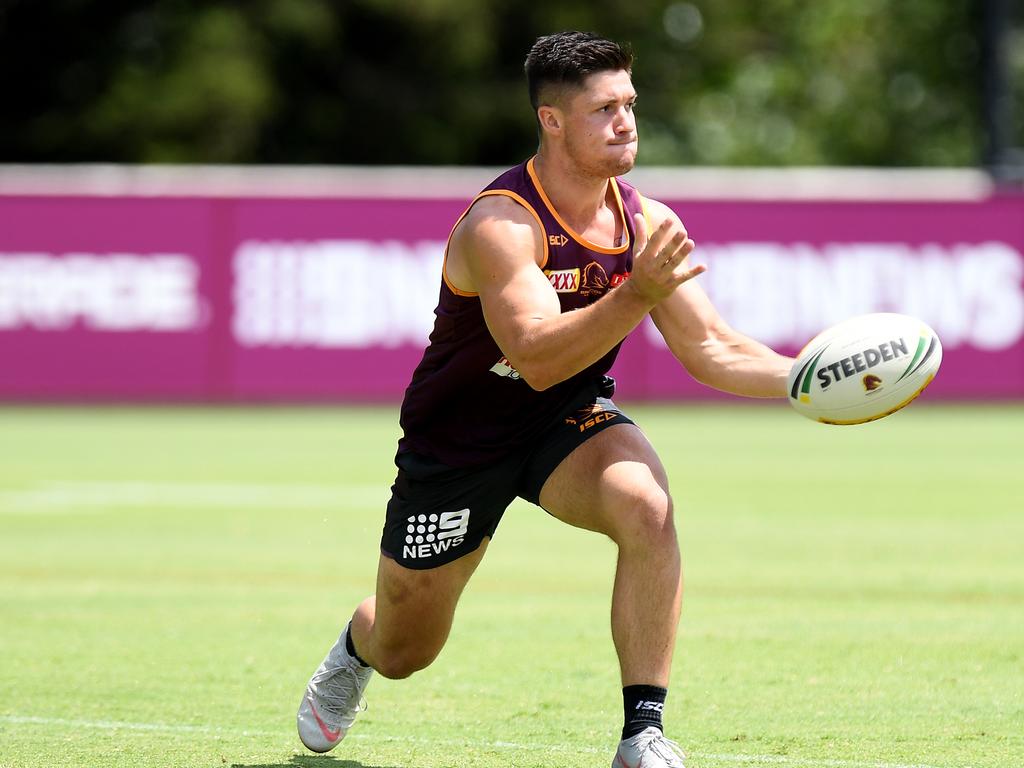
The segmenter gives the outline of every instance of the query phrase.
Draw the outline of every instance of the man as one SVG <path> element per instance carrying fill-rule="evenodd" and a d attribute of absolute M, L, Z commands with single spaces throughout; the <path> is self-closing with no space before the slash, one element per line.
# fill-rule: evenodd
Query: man
<path fill-rule="evenodd" d="M 452 230 L 445 256 L 440 299 L 430 343 L 406 393 L 402 408 L 397 476 L 384 527 L 375 596 L 366 599 L 310 681 L 297 714 L 300 737 L 313 752 L 333 749 L 352 724 L 372 671 L 400 679 L 431 664 L 445 644 L 461 592 L 483 556 L 505 508 L 517 495 L 531 501 L 566 523 L 608 535 L 619 547 L 610 621 L 623 687 L 625 722 L 613 765 L 620 768 L 682 767 L 682 752 L 663 735 L 661 718 L 668 686 L 681 598 L 680 557 L 665 470 L 643 433 L 613 404 L 607 372 L 623 339 L 649 314 L 679 361 L 694 377 L 711 386 L 748 397 L 783 397 L 791 361 L 727 327 L 694 279 L 705 267 L 688 264 L 694 245 L 675 213 L 615 178 L 632 169 L 638 151 L 630 52 L 595 35 L 568 31 L 537 40 L 524 67 L 541 137 L 537 156 L 500 176 L 474 200 Z"/>

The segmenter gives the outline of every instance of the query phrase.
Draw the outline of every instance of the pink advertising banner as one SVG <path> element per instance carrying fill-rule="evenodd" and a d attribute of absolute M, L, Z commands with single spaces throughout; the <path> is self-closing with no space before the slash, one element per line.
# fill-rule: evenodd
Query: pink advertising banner
<path fill-rule="evenodd" d="M 37 196 L 0 196 L 0 401 L 200 401 L 205 402 L 394 401 L 400 398 L 429 332 L 438 293 L 444 240 L 466 204 L 465 199 Z M 1024 196 L 998 195 L 979 202 L 838 202 L 666 201 L 680 214 L 698 245 L 696 256 L 710 267 L 700 280 L 727 322 L 783 352 L 793 353 L 824 327 L 856 314 L 889 310 L 918 316 L 936 329 L 945 346 L 942 370 L 929 391 L 929 398 L 1018 398 L 1024 396 Z M 680 367 L 649 322 L 627 339 L 615 369 L 623 399 L 677 399 L 721 396 L 693 381 Z"/>
<path fill-rule="evenodd" d="M 0 398 L 7 400 L 145 399 L 203 399 L 209 394 L 211 382 L 211 341 L 215 319 L 225 298 L 225 278 L 217 268 L 219 254 L 214 252 L 215 208 L 208 201 L 37 197 L 0 199 L 0 367 Z"/>

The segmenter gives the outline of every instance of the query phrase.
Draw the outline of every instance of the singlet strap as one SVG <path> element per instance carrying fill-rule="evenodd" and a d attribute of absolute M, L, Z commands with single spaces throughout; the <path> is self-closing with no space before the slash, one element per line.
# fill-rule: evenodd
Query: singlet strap
<path fill-rule="evenodd" d="M 530 212 L 540 228 L 543 251 L 543 259 L 539 266 L 542 270 L 549 262 L 549 250 L 546 229 L 540 216 L 530 203 L 514 191 L 503 189 L 488 189 L 476 195 L 456 222 L 449 234 L 445 249 L 442 270 L 442 277 L 445 284 L 454 295 L 465 297 L 478 297 L 478 293 L 464 291 L 453 284 L 447 275 L 447 263 L 451 240 L 454 232 L 469 213 L 473 206 L 481 199 L 491 196 L 502 196 L 509 197 Z"/>

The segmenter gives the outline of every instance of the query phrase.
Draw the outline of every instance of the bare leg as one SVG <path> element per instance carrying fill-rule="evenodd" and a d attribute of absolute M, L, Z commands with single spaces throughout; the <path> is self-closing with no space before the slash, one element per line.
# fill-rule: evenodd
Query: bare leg
<path fill-rule="evenodd" d="M 339 639 L 310 679 L 296 716 L 299 737 L 310 750 L 321 753 L 333 749 L 345 736 L 359 712 L 362 695 L 374 670 L 389 678 L 403 678 L 427 666 L 436 658 L 448 637 L 457 603 L 465 585 L 483 556 L 487 543 L 486 538 L 477 550 L 451 563 L 429 570 L 406 569 L 383 555 L 378 563 L 377 594 L 363 601 L 353 616 L 350 635 L 358 654 L 372 669 L 353 660 Z"/>
<path fill-rule="evenodd" d="M 580 446 L 558 466 L 541 489 L 540 504 L 558 518 L 577 527 L 604 533 L 615 541 L 619 549 L 611 611 L 612 633 L 619 661 L 623 686 L 641 684 L 668 687 L 682 592 L 680 556 L 665 472 L 652 447 L 639 429 L 630 424 L 611 427 Z"/>
<path fill-rule="evenodd" d="M 451 563 L 429 570 L 409 569 L 382 555 L 379 562 L 376 594 L 363 601 L 353 614 L 351 636 L 360 657 L 383 676 L 391 678 L 404 678 L 429 665 L 439 654 L 449 635 L 458 601 L 467 582 L 483 557 L 488 542 L 486 538 L 477 550 Z"/>

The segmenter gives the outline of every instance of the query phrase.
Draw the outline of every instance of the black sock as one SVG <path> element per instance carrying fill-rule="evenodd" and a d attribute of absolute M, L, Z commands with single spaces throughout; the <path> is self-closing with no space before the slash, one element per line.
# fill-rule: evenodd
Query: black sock
<path fill-rule="evenodd" d="M 346 637 L 345 642 L 346 650 L 350 656 L 354 658 L 358 663 L 365 667 L 369 666 L 358 654 L 355 649 L 351 635 L 351 623 L 346 630 Z"/>
<path fill-rule="evenodd" d="M 623 688 L 624 712 L 624 725 L 622 733 L 622 739 L 629 738 L 652 726 L 662 730 L 662 716 L 664 704 L 667 694 L 667 688 L 647 685 L 631 685 Z"/>

